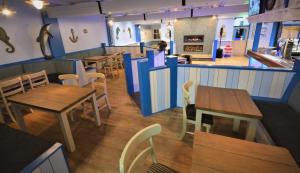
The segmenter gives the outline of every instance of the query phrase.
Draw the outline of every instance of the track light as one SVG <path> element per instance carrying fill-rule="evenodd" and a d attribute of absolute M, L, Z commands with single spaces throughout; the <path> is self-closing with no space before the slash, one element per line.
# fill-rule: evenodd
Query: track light
<path fill-rule="evenodd" d="M 7 4 L 6 0 L 3 0 L 2 3 L 1 7 L 0 8 L 0 14 L 7 16 L 11 16 L 11 15 L 16 13 L 17 12 L 12 10 L 8 8 L 7 9 Z"/>
<path fill-rule="evenodd" d="M 146 14 L 145 13 L 143 14 L 144 20 L 145 22 L 146 20 Z"/>
<path fill-rule="evenodd" d="M 182 6 L 185 6 L 186 4 L 186 0 L 182 0 Z"/>

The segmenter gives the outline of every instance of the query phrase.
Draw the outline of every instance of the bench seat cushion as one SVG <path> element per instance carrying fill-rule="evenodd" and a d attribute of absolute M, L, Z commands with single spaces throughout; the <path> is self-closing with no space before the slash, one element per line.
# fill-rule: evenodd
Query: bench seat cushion
<path fill-rule="evenodd" d="M 275 143 L 280 146 L 287 148 L 295 158 L 296 162 L 300 165 L 300 114 L 298 113 L 291 107 L 287 104 L 281 103 L 268 102 L 258 101 L 254 101 L 262 113 L 263 115 L 262 122 L 264 126 Z"/>

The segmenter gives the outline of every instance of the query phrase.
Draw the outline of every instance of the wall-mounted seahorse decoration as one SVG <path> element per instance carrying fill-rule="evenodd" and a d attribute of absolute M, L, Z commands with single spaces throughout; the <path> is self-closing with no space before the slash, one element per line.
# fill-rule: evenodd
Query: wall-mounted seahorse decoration
<path fill-rule="evenodd" d="M 119 39 L 119 35 L 120 31 L 121 31 L 119 27 L 117 27 L 116 30 L 116 39 L 118 40 Z"/>
<path fill-rule="evenodd" d="M 50 52 L 50 55 L 47 55 L 46 50 L 46 45 L 47 45 L 49 41 L 49 37 L 51 40 L 53 37 L 53 35 L 49 32 L 50 24 L 46 24 L 42 26 L 40 30 L 39 35 L 37 38 L 37 42 L 41 43 L 40 44 L 40 47 L 43 55 L 45 58 L 46 59 L 52 59 L 53 57 Z"/>
<path fill-rule="evenodd" d="M 76 43 L 78 40 L 78 36 L 75 36 L 75 32 L 73 28 L 72 27 L 70 31 L 72 35 L 72 37 L 69 37 L 69 38 L 72 43 Z"/>
<path fill-rule="evenodd" d="M 129 27 L 128 26 L 128 30 L 130 38 L 132 38 L 131 28 Z"/>
<path fill-rule="evenodd" d="M 5 30 L 1 27 L 0 28 L 0 41 L 4 42 L 9 48 L 6 48 L 6 52 L 10 53 L 14 53 L 15 52 L 15 48 L 14 47 L 9 41 L 10 38 L 8 36 Z"/>

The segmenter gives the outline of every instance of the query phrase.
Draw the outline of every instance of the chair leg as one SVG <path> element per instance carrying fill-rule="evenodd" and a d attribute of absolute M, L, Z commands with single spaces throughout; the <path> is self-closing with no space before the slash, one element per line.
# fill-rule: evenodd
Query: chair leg
<path fill-rule="evenodd" d="M 107 95 L 106 94 L 105 99 L 106 103 L 109 109 L 110 110 L 111 110 L 111 106 L 108 99 Z"/>
<path fill-rule="evenodd" d="M 10 117 L 13 122 L 16 122 L 16 120 L 11 110 L 9 109 L 11 108 L 7 105 L 5 105 L 6 110 Z"/>
<path fill-rule="evenodd" d="M 183 139 L 186 133 L 187 126 L 187 122 L 183 120 L 182 129 L 181 133 L 180 133 L 179 138 L 180 140 L 184 140 Z"/>

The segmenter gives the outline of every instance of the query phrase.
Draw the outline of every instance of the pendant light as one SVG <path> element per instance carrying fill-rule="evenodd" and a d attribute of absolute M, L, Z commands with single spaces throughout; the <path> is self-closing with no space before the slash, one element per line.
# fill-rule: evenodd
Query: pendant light
<path fill-rule="evenodd" d="M 35 7 L 36 9 L 41 10 L 47 5 L 49 5 L 49 3 L 44 0 L 29 0 L 25 1 L 25 2 Z"/>
<path fill-rule="evenodd" d="M 7 3 L 6 0 L 2 0 L 2 4 L 0 10 L 0 14 L 7 16 L 11 16 L 11 15 L 16 13 L 17 12 L 10 9 L 7 7 Z"/>

